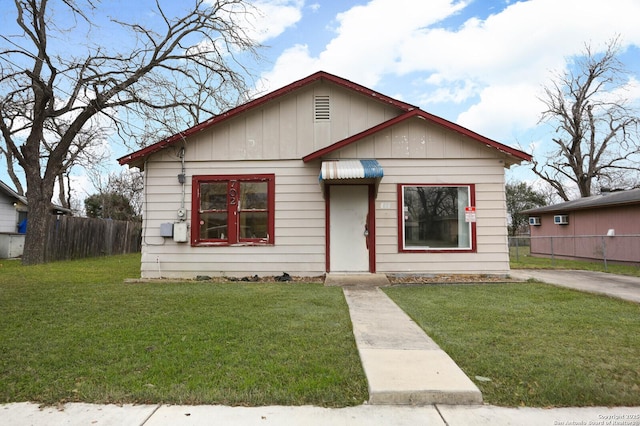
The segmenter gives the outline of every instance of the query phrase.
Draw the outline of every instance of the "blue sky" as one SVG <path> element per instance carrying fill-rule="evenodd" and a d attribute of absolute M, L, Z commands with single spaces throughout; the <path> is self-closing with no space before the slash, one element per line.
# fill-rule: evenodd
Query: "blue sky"
<path fill-rule="evenodd" d="M 597 52 L 612 38 L 619 35 L 623 50 L 621 58 L 630 73 L 627 95 L 630 100 L 640 100 L 640 31 L 640 0 L 531 0 L 525 1 L 479 0 L 254 0 L 262 15 L 252 20 L 252 35 L 267 47 L 261 51 L 265 61 L 246 64 L 255 72 L 257 92 L 266 93 L 320 70 L 335 74 L 414 105 L 500 142 L 539 156 L 548 150 L 549 129 L 537 124 L 544 106 L 539 99 L 543 85 L 549 83 L 553 72 L 562 71 L 571 57 L 581 53 L 588 42 Z M 101 7 L 109 9 L 101 14 L 105 18 L 112 13 L 142 19 L 152 19 L 152 0 L 104 0 Z M 506 172 L 508 179 L 533 180 L 534 176 L 525 165 Z M 123 147 L 114 147 L 112 160 L 115 168 L 115 158 L 125 153 Z M 81 170 L 76 170 L 78 186 L 87 186 Z M 107 38 L 112 46 L 118 44 L 118 34 L 112 33 Z M 103 35 L 94 32 L 94 43 L 104 42 Z M 1 26 L 14 17 L 5 14 L 0 20 Z M 163 4 L 179 7 L 180 2 L 164 0 Z M 0 0 L 2 7 L 8 4 L 8 0 Z M 4 172 L 0 178 L 8 181 Z"/>
<path fill-rule="evenodd" d="M 621 57 L 630 74 L 627 97 L 637 100 L 640 96 L 638 81 L 640 73 L 640 28 L 637 24 L 640 8 L 639 1 L 615 0 L 605 2 L 590 0 L 531 0 L 527 1 L 479 0 L 458 1 L 448 0 L 373 0 L 369 1 L 303 2 L 277 2 L 282 6 L 295 7 L 301 17 L 278 36 L 264 42 L 272 46 L 267 52 L 271 63 L 264 66 L 261 76 L 266 88 L 273 89 L 320 69 L 336 74 L 412 104 L 498 141 L 536 155 L 542 155 L 548 148 L 549 128 L 538 125 L 543 106 L 539 99 L 544 85 L 549 83 L 554 73 L 564 70 L 568 59 L 584 51 L 586 42 L 597 51 L 604 48 L 608 40 L 619 35 L 623 49 Z M 527 180 L 536 179 L 526 165 L 507 172 L 508 179 Z"/>

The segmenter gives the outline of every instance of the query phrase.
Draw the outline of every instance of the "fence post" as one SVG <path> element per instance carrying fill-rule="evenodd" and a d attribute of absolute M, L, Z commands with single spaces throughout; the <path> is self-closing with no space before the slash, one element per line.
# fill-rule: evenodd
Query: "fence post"
<path fill-rule="evenodd" d="M 606 246 L 606 241 L 605 236 L 603 236 L 601 237 L 602 241 L 603 256 L 604 262 L 604 269 L 606 273 L 607 271 L 607 265 Z"/>
<path fill-rule="evenodd" d="M 553 247 L 553 237 L 550 237 L 550 243 L 551 255 L 552 265 L 555 266 L 554 248 Z"/>
<path fill-rule="evenodd" d="M 519 262 L 519 239 L 516 235 L 515 240 L 516 238 L 516 261 Z"/>

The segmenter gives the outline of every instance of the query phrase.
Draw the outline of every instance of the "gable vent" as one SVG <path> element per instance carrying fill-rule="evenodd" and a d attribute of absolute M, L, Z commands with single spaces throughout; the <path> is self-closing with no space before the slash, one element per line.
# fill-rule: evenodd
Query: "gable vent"
<path fill-rule="evenodd" d="M 315 98 L 315 121 L 326 121 L 330 120 L 330 97 L 327 95 L 316 95 Z"/>

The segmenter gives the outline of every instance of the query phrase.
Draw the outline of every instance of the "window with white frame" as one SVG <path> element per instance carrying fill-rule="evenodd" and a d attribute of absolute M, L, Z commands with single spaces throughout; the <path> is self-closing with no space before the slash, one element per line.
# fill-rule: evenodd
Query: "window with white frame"
<path fill-rule="evenodd" d="M 399 184 L 398 188 L 399 210 L 399 251 L 450 251 L 454 252 L 475 250 L 475 227 L 473 222 L 467 222 L 465 216 L 465 208 L 471 206 L 475 200 L 474 185 L 442 185 L 420 184 Z"/>

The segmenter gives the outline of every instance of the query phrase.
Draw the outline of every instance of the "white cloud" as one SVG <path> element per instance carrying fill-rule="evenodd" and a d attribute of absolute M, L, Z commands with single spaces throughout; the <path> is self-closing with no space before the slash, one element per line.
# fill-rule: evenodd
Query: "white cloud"
<path fill-rule="evenodd" d="M 529 128 L 536 125 L 543 104 L 536 98 L 537 90 L 536 86 L 522 84 L 518 85 L 494 85 L 484 88 L 480 93 L 480 101 L 459 115 L 457 122 L 463 126 L 490 137 L 502 139 L 512 135 L 516 129 Z"/>
<path fill-rule="evenodd" d="M 398 47 L 404 39 L 410 36 L 413 29 L 433 24 L 461 9 L 465 3 L 459 1 L 441 0 L 432 0 L 418 4 L 413 0 L 372 0 L 368 4 L 356 6 L 336 16 L 336 35 L 317 57 L 311 57 L 307 50 L 304 57 L 299 45 L 286 49 L 276 63 L 272 70 L 263 74 L 263 84 L 267 87 L 274 89 L 319 70 L 328 71 L 367 86 L 375 86 L 384 75 L 394 72 L 395 63 L 398 59 Z"/>
<path fill-rule="evenodd" d="M 237 26 L 243 29 L 248 37 L 254 41 L 261 43 L 274 38 L 280 35 L 288 28 L 296 24 L 302 18 L 302 9 L 304 6 L 304 0 L 254 0 L 250 1 L 251 7 L 247 7 L 243 4 L 232 4 L 228 7 L 226 20 L 235 22 Z M 214 0 L 206 0 L 210 3 L 215 3 Z"/>
<path fill-rule="evenodd" d="M 296 24 L 302 17 L 303 0 L 256 0 L 252 3 L 260 12 L 248 20 L 254 30 L 249 35 L 256 41 L 261 43 L 267 40 L 277 37 L 289 27 Z"/>
<path fill-rule="evenodd" d="M 452 102 L 458 104 L 463 102 L 477 94 L 477 85 L 470 79 L 466 80 L 460 80 L 448 83 L 437 88 L 424 94 L 419 100 L 420 105 L 430 104 L 442 102 Z M 434 74 L 433 78 L 428 80 L 429 83 L 439 87 L 445 80 Z"/>
<path fill-rule="evenodd" d="M 261 94 L 279 88 L 319 70 L 320 60 L 310 57 L 308 46 L 306 45 L 298 44 L 284 51 L 282 55 L 277 60 L 272 71 L 264 73 L 261 78 L 256 84 L 256 93 Z"/>
<path fill-rule="evenodd" d="M 438 0 L 420 2 L 409 0 L 372 0 L 337 14 L 335 18 L 335 35 L 318 54 L 312 55 L 306 45 L 296 44 L 282 53 L 271 70 L 262 75 L 264 88 L 275 89 L 319 70 L 325 70 L 373 88 L 384 83 L 385 88 L 392 85 L 389 81 L 405 75 L 420 76 L 421 87 L 404 87 L 406 102 L 415 103 L 427 110 L 438 103 L 454 103 L 464 109 L 456 119 L 461 124 L 499 140 L 512 135 L 515 130 L 536 125 L 541 109 L 539 98 L 541 86 L 550 81 L 552 70 L 562 70 L 568 57 L 582 53 L 586 42 L 597 49 L 603 48 L 608 40 L 620 34 L 623 44 L 640 46 L 640 26 L 636 24 L 640 11 L 640 2 L 633 0 L 611 0 L 607 2 L 586 2 L 582 0 L 532 0 L 514 3 L 486 18 L 471 17 L 456 29 L 448 25 L 446 19 L 467 12 L 472 1 Z M 638 94 L 637 84 L 631 93 Z"/>

